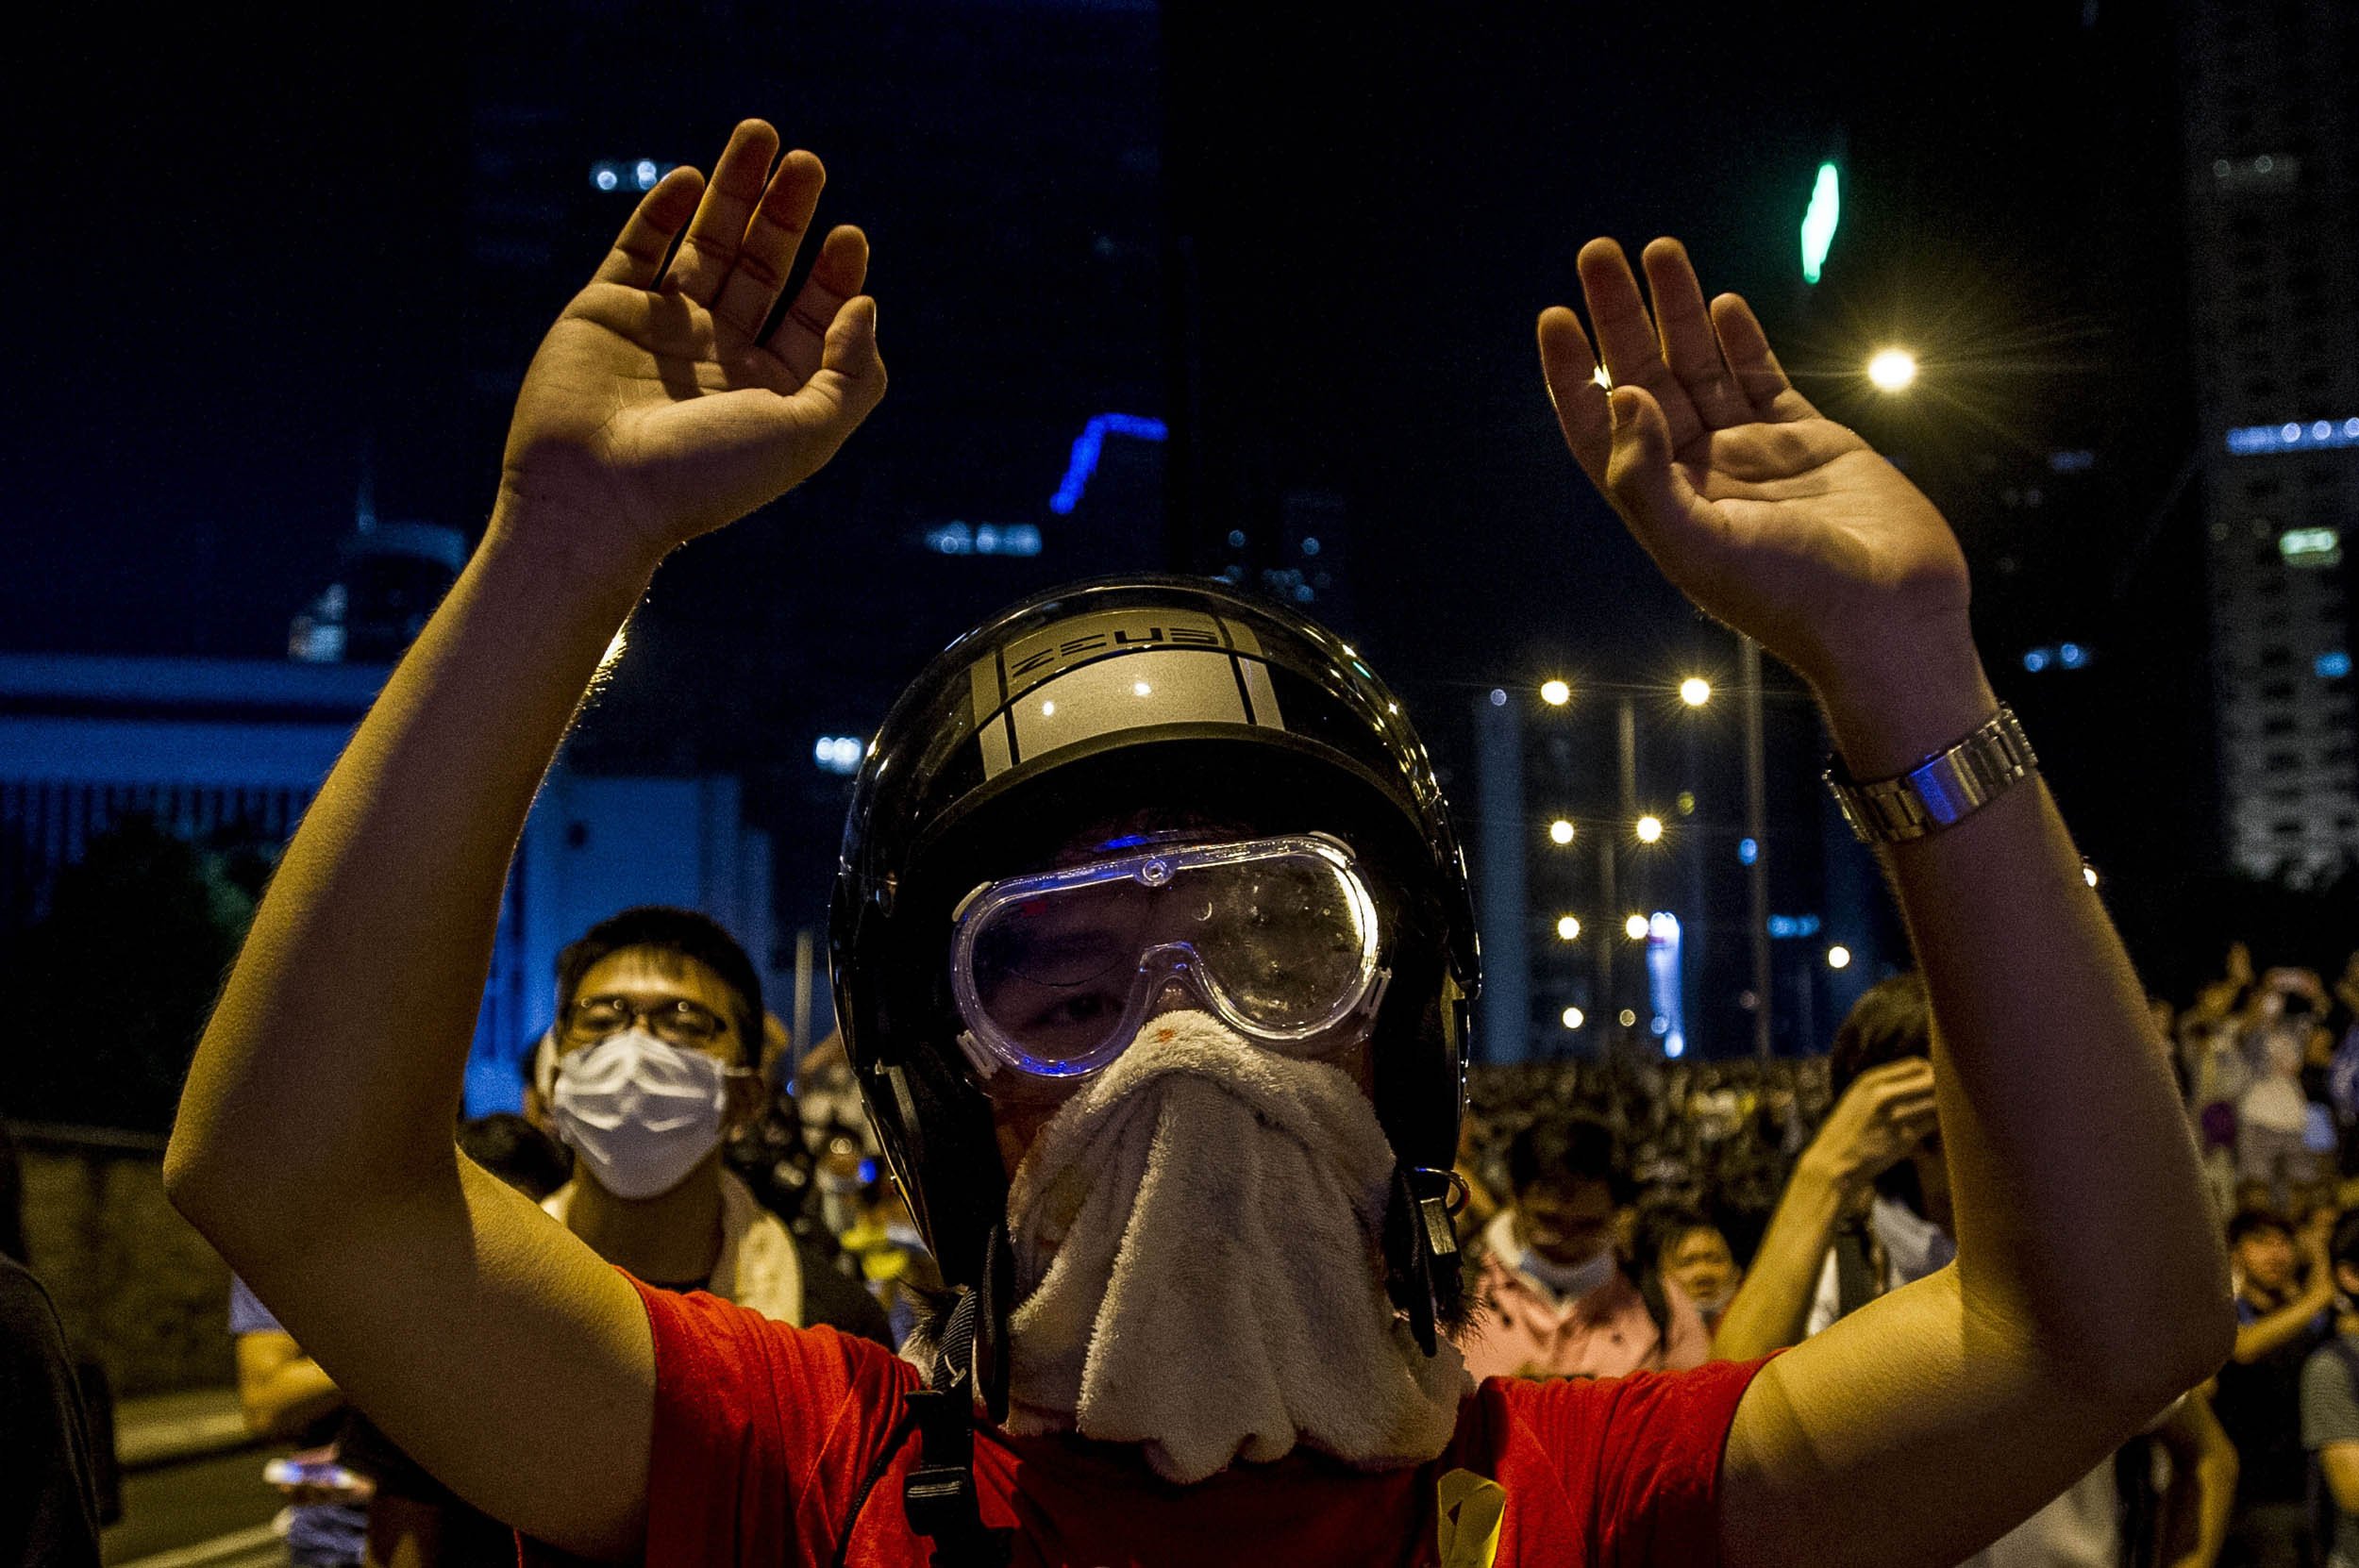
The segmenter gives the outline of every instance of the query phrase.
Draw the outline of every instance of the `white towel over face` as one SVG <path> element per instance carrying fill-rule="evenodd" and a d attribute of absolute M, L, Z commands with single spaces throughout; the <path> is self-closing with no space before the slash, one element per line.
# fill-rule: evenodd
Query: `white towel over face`
<path fill-rule="evenodd" d="M 1423 1462 L 1447 1447 L 1467 1380 L 1454 1346 L 1426 1358 L 1385 1297 L 1379 1240 L 1395 1159 L 1369 1100 L 1342 1070 L 1255 1046 L 1206 1013 L 1188 1011 L 1151 1018 L 1135 1043 L 1057 1111 L 1029 1149 L 1012 1179 L 1008 1208 L 1019 1300 L 1012 1318 L 1012 1431 L 1077 1431 L 1090 1439 L 1141 1443 L 1157 1473 L 1180 1485 L 1204 1479 L 1236 1460 L 1272 1461 L 1301 1443 L 1370 1469 Z"/>

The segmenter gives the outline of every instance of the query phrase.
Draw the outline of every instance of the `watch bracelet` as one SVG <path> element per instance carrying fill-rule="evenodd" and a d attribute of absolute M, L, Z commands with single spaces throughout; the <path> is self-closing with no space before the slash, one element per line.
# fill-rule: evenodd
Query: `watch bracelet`
<path fill-rule="evenodd" d="M 1860 841 L 1870 845 L 1912 842 L 1964 820 L 2038 768 L 2038 759 L 2013 709 L 2001 703 L 1994 716 L 1954 744 L 1926 756 L 1916 766 L 1887 778 L 1863 782 L 1849 780 L 1838 763 L 1828 770 L 1824 777 L 1846 821 Z"/>

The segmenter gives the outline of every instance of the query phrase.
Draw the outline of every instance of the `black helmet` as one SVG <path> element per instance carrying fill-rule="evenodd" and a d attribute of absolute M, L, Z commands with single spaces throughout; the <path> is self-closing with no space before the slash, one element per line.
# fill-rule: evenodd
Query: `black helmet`
<path fill-rule="evenodd" d="M 1375 1105 L 1399 1165 L 1386 1246 L 1395 1290 L 1429 1339 L 1435 1293 L 1449 1311 L 1455 1278 L 1428 1282 L 1434 1253 L 1450 1253 L 1447 1221 L 1432 1234 L 1438 1190 L 1454 1159 L 1463 1094 L 1466 1005 L 1480 983 L 1475 926 L 1464 859 L 1426 753 L 1396 700 L 1348 644 L 1297 612 L 1197 579 L 1138 577 L 1071 584 L 1022 601 L 956 641 L 926 667 L 890 709 L 857 776 L 830 919 L 832 973 L 839 1024 L 864 1101 L 921 1230 L 950 1283 L 982 1286 L 1005 1219 L 1006 1183 L 989 1109 L 962 1055 L 948 965 L 953 909 L 979 883 L 1046 866 L 1088 826 L 1154 812 L 1269 833 L 1324 831 L 1346 840 L 1396 905 L 1388 986 L 1374 1029 Z"/>

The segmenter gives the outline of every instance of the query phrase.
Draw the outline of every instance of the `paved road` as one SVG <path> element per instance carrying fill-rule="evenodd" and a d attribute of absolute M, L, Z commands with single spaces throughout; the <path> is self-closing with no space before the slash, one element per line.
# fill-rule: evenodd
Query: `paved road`
<path fill-rule="evenodd" d="M 275 1541 L 262 1542 L 253 1533 L 275 1516 L 284 1499 L 260 1477 L 265 1459 L 285 1450 L 248 1449 L 128 1474 L 124 1479 L 124 1519 L 104 1533 L 103 1561 L 123 1568 L 171 1553 L 163 1561 L 146 1564 L 150 1568 L 250 1568 L 284 1562 L 284 1552 Z M 185 1554 L 213 1543 L 229 1555 Z"/>

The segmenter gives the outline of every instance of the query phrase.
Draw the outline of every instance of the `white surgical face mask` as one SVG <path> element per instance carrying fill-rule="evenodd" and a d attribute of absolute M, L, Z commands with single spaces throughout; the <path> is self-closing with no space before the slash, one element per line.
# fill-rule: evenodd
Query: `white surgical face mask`
<path fill-rule="evenodd" d="M 1521 1261 L 1522 1271 L 1546 1286 L 1563 1300 L 1583 1298 L 1611 1282 L 1617 1270 L 1617 1260 L 1610 1246 L 1583 1262 L 1568 1265 L 1555 1263 L 1531 1249 L 1525 1250 Z"/>
<path fill-rule="evenodd" d="M 570 1053 L 559 1061 L 549 1105 L 561 1139 L 577 1152 L 596 1183 L 617 1197 L 633 1200 L 652 1198 L 675 1188 L 718 1145 L 724 1132 L 728 1069 L 712 1056 L 670 1045 L 639 1026 Z"/>

